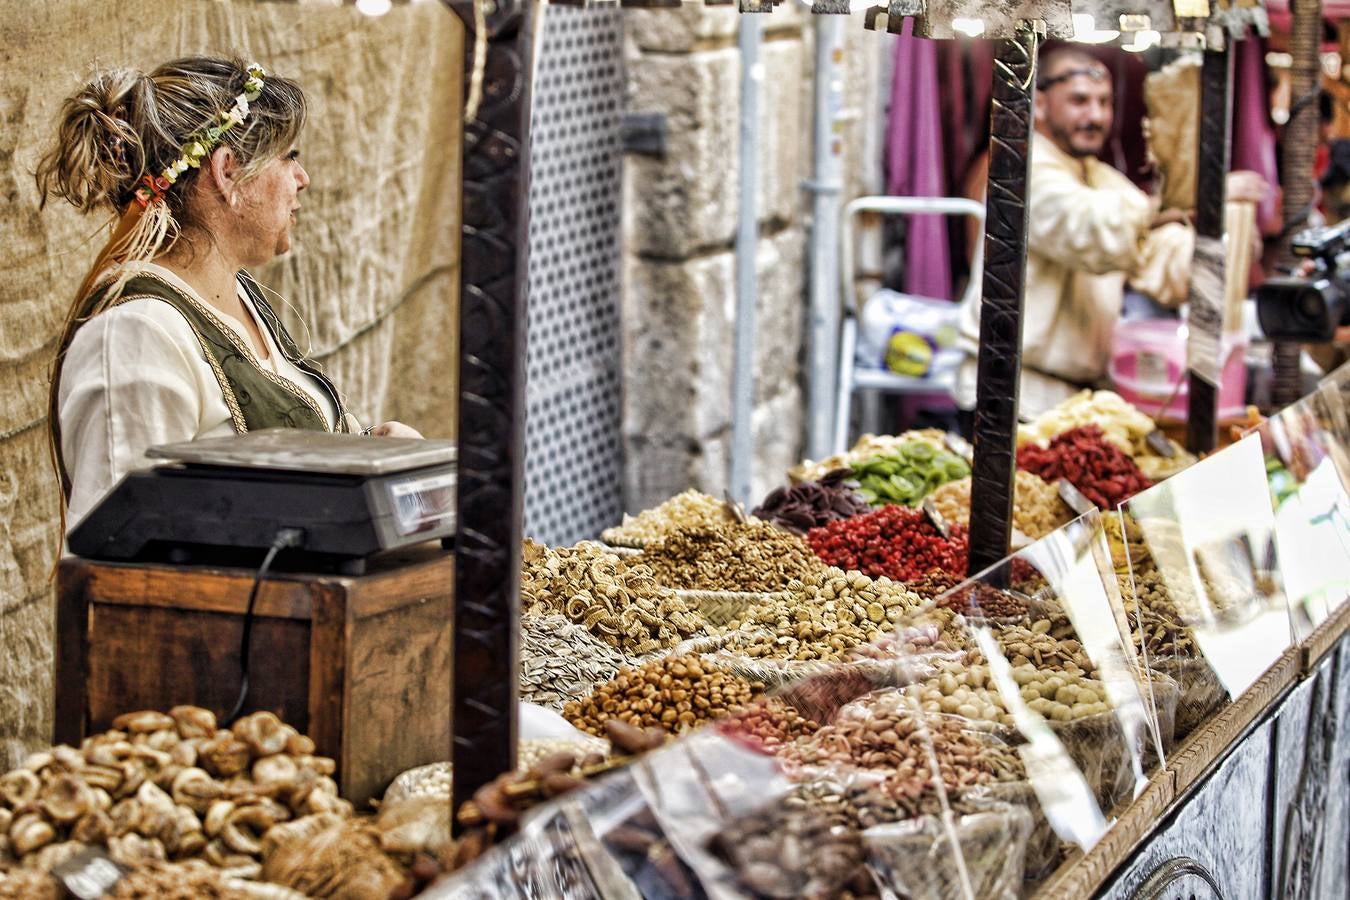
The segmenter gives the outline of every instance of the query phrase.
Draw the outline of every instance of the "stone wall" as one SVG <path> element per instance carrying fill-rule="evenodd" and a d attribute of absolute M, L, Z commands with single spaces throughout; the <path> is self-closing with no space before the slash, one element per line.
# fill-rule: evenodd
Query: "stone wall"
<path fill-rule="evenodd" d="M 736 8 L 688 4 L 679 9 L 626 11 L 626 67 L 630 113 L 665 115 L 669 132 L 665 157 L 631 154 L 625 157 L 623 305 L 625 508 L 634 513 L 691 486 L 720 496 L 729 481 L 735 295 L 735 243 L 740 185 L 739 158 L 740 59 Z M 759 225 L 753 492 L 756 499 L 782 480 L 785 470 L 799 458 L 805 435 L 805 337 L 811 196 L 802 185 L 813 174 L 813 18 L 802 5 L 785 3 L 765 18 L 761 49 L 760 150 L 757 193 Z M 891 39 L 863 30 L 860 13 L 845 21 L 846 77 L 845 192 L 840 202 L 877 189 L 881 178 L 878 119 L 881 63 Z"/>

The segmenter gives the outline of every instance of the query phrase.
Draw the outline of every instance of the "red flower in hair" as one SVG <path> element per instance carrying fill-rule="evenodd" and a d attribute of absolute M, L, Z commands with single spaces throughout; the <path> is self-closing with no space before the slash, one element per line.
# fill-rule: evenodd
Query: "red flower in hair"
<path fill-rule="evenodd" d="M 161 194 L 165 192 L 170 188 L 172 183 L 162 176 L 159 176 L 154 179 L 153 183 L 156 190 Z"/>

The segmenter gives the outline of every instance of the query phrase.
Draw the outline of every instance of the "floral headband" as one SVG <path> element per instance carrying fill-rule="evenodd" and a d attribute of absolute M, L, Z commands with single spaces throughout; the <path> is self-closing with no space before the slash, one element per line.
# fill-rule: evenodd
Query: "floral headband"
<path fill-rule="evenodd" d="M 146 174 L 134 192 L 135 201 L 144 209 L 154 202 L 160 201 L 180 176 L 189 168 L 199 168 L 202 162 L 218 145 L 226 132 L 246 119 L 250 111 L 249 104 L 257 99 L 263 90 L 266 71 L 259 65 L 251 62 L 246 68 L 248 76 L 242 93 L 237 96 L 231 109 L 221 115 L 217 124 L 202 128 L 189 134 L 180 149 L 181 155 L 166 167 L 158 177 Z"/>

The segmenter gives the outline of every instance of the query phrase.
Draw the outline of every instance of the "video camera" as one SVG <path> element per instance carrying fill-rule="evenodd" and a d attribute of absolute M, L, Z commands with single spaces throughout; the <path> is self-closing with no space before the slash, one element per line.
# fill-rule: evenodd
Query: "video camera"
<path fill-rule="evenodd" d="M 1337 327 L 1350 324 L 1350 218 L 1335 225 L 1308 229 L 1295 235 L 1290 244 L 1295 256 L 1312 261 L 1311 271 L 1301 276 L 1288 276 L 1269 279 L 1256 290 L 1258 320 L 1265 336 L 1271 340 L 1305 343 L 1324 343 L 1332 341 Z"/>

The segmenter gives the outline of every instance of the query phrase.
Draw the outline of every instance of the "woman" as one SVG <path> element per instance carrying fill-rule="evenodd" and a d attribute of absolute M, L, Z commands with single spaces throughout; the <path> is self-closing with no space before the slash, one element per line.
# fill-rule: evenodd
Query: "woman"
<path fill-rule="evenodd" d="M 61 336 L 50 389 L 49 418 L 55 459 L 67 503 L 66 522 L 77 523 L 128 470 L 142 466 L 149 446 L 274 427 L 350 432 L 356 428 L 337 390 L 316 364 L 305 358 L 246 270 L 288 251 L 302 192 L 310 184 L 296 145 L 307 116 L 306 98 L 296 83 L 236 59 L 189 57 L 168 62 L 147 75 L 127 68 L 99 73 L 64 103 L 56 145 L 41 159 L 36 176 L 43 203 L 56 195 L 84 212 L 107 207 L 117 216 L 113 234 L 77 293 Z M 382 436 L 420 437 L 416 431 L 395 421 L 368 430 Z"/>

